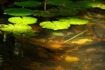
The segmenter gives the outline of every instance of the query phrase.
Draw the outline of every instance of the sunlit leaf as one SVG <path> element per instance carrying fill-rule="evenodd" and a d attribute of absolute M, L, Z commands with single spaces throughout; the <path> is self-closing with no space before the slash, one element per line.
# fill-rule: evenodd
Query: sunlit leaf
<path fill-rule="evenodd" d="M 99 8 L 104 9 L 105 9 L 105 4 L 102 4 L 98 6 Z"/>
<path fill-rule="evenodd" d="M 68 18 L 66 19 L 61 19 L 58 21 L 63 21 L 67 22 L 72 25 L 83 25 L 88 23 L 88 20 L 87 19 L 75 18 Z"/>
<path fill-rule="evenodd" d="M 66 29 L 71 26 L 69 25 L 71 24 L 65 23 L 67 22 L 55 21 L 50 22 L 52 21 L 44 21 L 46 22 L 41 22 L 40 25 L 41 26 L 44 28 L 51 29 L 55 30 Z"/>
<path fill-rule="evenodd" d="M 5 24 L 2 24 L 2 26 L 0 27 L 0 30 L 7 32 L 7 33 L 13 33 L 14 35 L 20 35 L 20 34 L 25 33 L 24 35 L 26 34 L 27 35 L 29 36 L 30 33 L 30 36 L 33 36 L 33 34 L 35 31 L 32 31 L 32 29 L 31 26 L 28 26 L 28 25 L 12 25 L 13 24 L 5 25 Z M 28 31 L 30 31 L 29 33 Z M 31 33 L 31 32 L 33 32 Z"/>
<path fill-rule="evenodd" d="M 32 17 L 21 17 L 23 18 L 19 17 L 12 17 L 8 19 L 9 22 L 17 24 L 24 25 L 36 23 L 37 19 Z"/>

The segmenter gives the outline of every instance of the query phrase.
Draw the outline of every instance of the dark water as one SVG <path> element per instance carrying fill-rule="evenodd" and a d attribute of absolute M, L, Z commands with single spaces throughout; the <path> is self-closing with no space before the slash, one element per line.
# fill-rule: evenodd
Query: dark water
<path fill-rule="evenodd" d="M 104 70 L 105 68 L 105 34 L 103 23 L 103 21 L 101 26 L 101 20 L 102 21 L 104 17 L 103 16 L 102 20 L 98 19 L 100 20 L 96 21 L 100 23 L 100 24 L 96 25 L 96 24 L 89 27 L 85 26 L 73 26 L 69 29 L 67 30 L 57 31 L 58 35 L 51 34 L 53 31 L 52 32 L 48 30 L 48 34 L 44 35 L 43 34 L 36 37 L 24 39 L 20 38 L 17 38 L 11 35 L 11 34 L 7 36 L 7 38 L 6 42 L 4 42 L 2 41 L 3 37 L 1 34 L 0 39 L 0 70 Z M 64 43 L 64 41 L 72 37 L 85 30 L 86 29 L 88 29 L 88 31 L 81 35 L 68 42 Z M 93 20 L 94 24 L 95 19 L 91 19 Z M 89 29 L 92 27 L 92 30 Z M 56 32 L 55 30 L 54 32 Z M 62 34 L 63 32 L 63 36 Z M 59 48 L 56 48 L 57 47 Z"/>

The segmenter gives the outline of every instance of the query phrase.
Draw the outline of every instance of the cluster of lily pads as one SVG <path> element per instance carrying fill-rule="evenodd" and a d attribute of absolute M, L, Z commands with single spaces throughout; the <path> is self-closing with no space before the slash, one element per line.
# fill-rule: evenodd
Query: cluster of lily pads
<path fill-rule="evenodd" d="M 15 35 L 23 35 L 24 37 L 33 36 L 34 36 L 36 31 L 34 29 L 33 31 L 30 25 L 29 27 L 29 24 L 33 24 L 37 22 L 37 18 L 32 17 L 28 17 L 28 15 L 31 15 L 35 12 L 33 10 L 25 8 L 9 8 L 5 10 L 4 9 L 4 13 L 5 13 L 9 15 L 14 16 L 14 17 L 7 18 L 9 19 L 7 20 L 11 23 L 7 24 L 9 25 L 3 24 L 0 26 L 0 30 L 1 30 L 7 33 L 13 33 Z M 24 2 L 15 2 L 14 4 L 18 6 L 31 7 L 35 7 L 41 4 L 40 2 L 36 1 L 26 1 Z"/>
<path fill-rule="evenodd" d="M 27 9 L 27 8 L 32 7 L 36 7 L 41 5 L 41 2 L 37 1 L 33 1 L 33 0 L 32 1 L 28 0 L 29 1 L 18 2 L 14 2 L 14 4 L 21 7 L 22 8 L 9 8 L 3 11 L 7 14 L 15 17 L 11 17 L 7 20 L 12 24 L 4 25 L 6 24 L 2 24 L 0 27 L 0 31 L 1 30 L 8 33 L 13 33 L 15 35 L 20 35 L 22 34 L 27 35 L 29 34 L 34 35 L 34 32 L 37 32 L 35 31 L 33 31 L 31 27 L 30 25 L 29 27 L 29 24 L 33 24 L 37 22 L 37 18 L 32 17 L 28 17 L 29 15 L 40 16 L 47 17 L 51 17 L 56 15 L 57 17 L 57 15 L 62 16 L 60 15 L 64 16 L 70 14 L 74 14 L 79 12 L 77 10 L 85 8 L 86 9 L 91 7 L 94 8 L 98 7 L 102 9 L 105 9 L 105 5 L 103 4 L 101 3 L 103 2 L 94 2 L 91 0 L 85 0 L 74 2 L 70 0 L 47 0 L 46 3 L 47 4 L 59 6 L 57 8 L 49 9 L 45 11 Z M 44 28 L 56 30 L 67 29 L 72 25 L 83 25 L 88 23 L 88 20 L 87 19 L 75 18 L 66 18 L 64 19 L 60 19 L 57 21 L 44 21 L 39 24 L 41 26 Z"/>
<path fill-rule="evenodd" d="M 99 7 L 99 5 L 105 5 L 105 4 L 102 4 L 105 2 L 99 1 L 87 0 L 83 0 L 74 2 L 70 0 L 47 0 L 47 4 L 49 4 L 59 6 L 70 9 L 74 9 L 83 8 L 81 9 L 86 8 L 92 8 L 90 7 L 94 8 Z M 101 8 L 102 7 L 100 7 L 100 8 Z"/>
<path fill-rule="evenodd" d="M 46 0 L 46 4 L 51 5 L 58 6 L 55 8 L 48 8 L 47 11 L 42 10 L 38 11 L 40 10 L 35 10 L 35 12 L 34 16 L 51 17 L 54 16 L 69 16 L 78 14 L 80 10 L 85 10 L 91 8 L 96 8 L 105 9 L 105 5 L 104 2 L 100 1 L 87 0 L 83 0 L 74 2 L 70 0 Z"/>
<path fill-rule="evenodd" d="M 66 19 L 59 19 L 59 21 L 45 21 L 40 23 L 40 27 L 41 26 L 44 28 L 56 30 L 64 29 L 68 29 L 71 25 L 84 25 L 88 23 L 88 20 L 87 19 L 75 18 L 68 18 Z"/>

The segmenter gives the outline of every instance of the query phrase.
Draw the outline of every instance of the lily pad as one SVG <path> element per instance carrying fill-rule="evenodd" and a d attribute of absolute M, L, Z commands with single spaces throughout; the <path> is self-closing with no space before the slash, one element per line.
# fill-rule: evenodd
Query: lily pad
<path fill-rule="evenodd" d="M 33 10 L 22 8 L 11 8 L 7 9 L 3 12 L 9 15 L 16 16 L 25 16 L 33 14 L 35 12 Z"/>
<path fill-rule="evenodd" d="M 19 34 L 24 33 L 32 30 L 31 26 L 25 25 L 14 25 L 10 24 L 8 25 L 2 24 L 2 27 L 1 25 L 0 30 L 10 33 L 12 33 L 16 35 L 21 35 Z"/>
<path fill-rule="evenodd" d="M 41 22 L 40 25 L 41 26 L 44 28 L 56 30 L 64 29 L 68 29 L 70 26 L 71 25 L 65 22 L 57 21 L 51 21 L 53 22 L 49 21 L 44 21 L 46 22 Z"/>
<path fill-rule="evenodd" d="M 21 17 L 23 18 L 19 17 L 12 17 L 8 19 L 9 22 L 21 25 L 33 24 L 37 22 L 37 19 L 32 17 Z"/>
<path fill-rule="evenodd" d="M 92 2 L 94 3 L 89 3 L 88 6 L 92 6 L 90 7 L 95 8 L 99 6 L 100 5 L 102 4 L 99 2 Z"/>
<path fill-rule="evenodd" d="M 105 9 L 105 4 L 100 4 L 98 7 L 102 9 Z"/>
<path fill-rule="evenodd" d="M 23 2 L 14 2 L 14 4 L 18 6 L 29 7 L 35 7 L 41 5 L 41 3 L 37 1 L 25 1 Z"/>
<path fill-rule="evenodd" d="M 59 21 L 67 22 L 68 23 L 72 25 L 83 25 L 88 23 L 88 20 L 87 19 L 75 18 L 68 18 L 66 19 L 60 19 Z"/>
<path fill-rule="evenodd" d="M 88 23 L 88 20 L 87 19 L 75 18 L 71 18 L 69 23 L 73 25 L 83 25 Z"/>

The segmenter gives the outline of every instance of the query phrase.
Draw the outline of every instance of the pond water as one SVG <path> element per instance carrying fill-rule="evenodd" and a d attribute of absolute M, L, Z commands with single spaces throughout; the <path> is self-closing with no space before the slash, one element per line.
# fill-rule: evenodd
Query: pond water
<path fill-rule="evenodd" d="M 87 24 L 83 26 L 73 26 L 70 28 L 66 30 L 62 30 L 56 31 L 44 29 L 43 28 L 42 33 L 41 33 L 37 36 L 30 38 L 12 37 L 14 36 L 9 35 L 7 39 L 7 42 L 0 42 L 0 70 L 104 70 L 105 68 L 105 15 L 98 13 L 92 13 L 92 15 L 87 17 L 91 18 L 90 19 L 90 22 Z M 3 37 L 1 36 L 0 36 L 1 39 Z M 32 25 L 33 27 L 34 29 L 34 25 Z"/>

